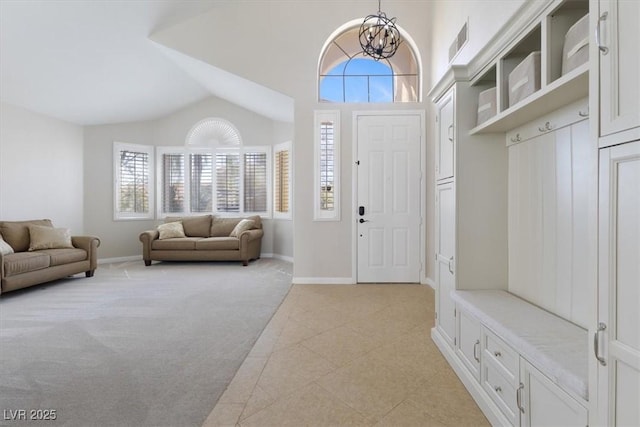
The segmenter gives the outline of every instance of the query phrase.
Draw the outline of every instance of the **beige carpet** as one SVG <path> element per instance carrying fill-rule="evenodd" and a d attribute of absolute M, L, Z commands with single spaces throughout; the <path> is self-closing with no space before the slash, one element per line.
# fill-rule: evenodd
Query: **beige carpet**
<path fill-rule="evenodd" d="M 13 423 L 2 418 L 11 411 L 38 409 L 56 410 L 56 421 L 47 421 L 45 425 L 87 426 L 200 426 L 206 418 L 288 291 L 291 283 L 291 263 L 263 258 L 244 267 L 239 263 L 157 263 L 145 268 L 142 261 L 100 266 L 93 278 L 78 276 L 45 285 L 5 294 L 0 297 L 0 422 L 9 425 L 43 425 L 42 421 L 20 421 Z"/>

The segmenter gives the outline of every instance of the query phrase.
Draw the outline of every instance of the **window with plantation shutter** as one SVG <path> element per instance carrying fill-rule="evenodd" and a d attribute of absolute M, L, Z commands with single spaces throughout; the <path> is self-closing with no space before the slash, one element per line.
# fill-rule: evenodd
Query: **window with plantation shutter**
<path fill-rule="evenodd" d="M 185 198 L 184 159 L 184 154 L 169 154 L 167 153 L 162 155 L 162 213 L 181 213 L 185 211 L 185 207 L 184 202 Z"/>
<path fill-rule="evenodd" d="M 291 218 L 290 203 L 290 159 L 291 143 L 287 142 L 274 146 L 274 217 L 279 218 Z"/>
<path fill-rule="evenodd" d="M 240 212 L 240 157 L 239 153 L 216 153 L 216 210 L 222 212 Z"/>
<path fill-rule="evenodd" d="M 271 146 L 244 147 L 236 128 L 224 119 L 216 118 L 199 120 L 187 136 L 185 147 L 157 147 L 156 154 L 158 181 L 157 195 L 160 199 L 158 206 L 158 216 L 162 218 L 169 215 L 184 216 L 206 213 L 217 213 L 229 216 L 237 216 L 247 214 L 258 214 L 269 217 L 272 205 L 271 192 Z"/>
<path fill-rule="evenodd" d="M 205 154 L 198 154 L 192 153 L 190 156 L 190 200 L 191 212 L 211 212 L 213 209 L 213 155 L 209 153 Z"/>
<path fill-rule="evenodd" d="M 267 212 L 267 152 L 244 152 L 244 212 Z"/>
<path fill-rule="evenodd" d="M 315 201 L 314 220 L 340 220 L 339 205 L 339 158 L 340 146 L 339 111 L 315 111 L 315 181 L 314 196 Z"/>
<path fill-rule="evenodd" d="M 153 147 L 144 145 L 116 143 L 114 145 L 114 174 L 115 178 L 114 199 L 114 219 L 118 220 L 131 219 L 148 219 L 153 218 L 153 192 L 151 188 L 153 168 Z"/>

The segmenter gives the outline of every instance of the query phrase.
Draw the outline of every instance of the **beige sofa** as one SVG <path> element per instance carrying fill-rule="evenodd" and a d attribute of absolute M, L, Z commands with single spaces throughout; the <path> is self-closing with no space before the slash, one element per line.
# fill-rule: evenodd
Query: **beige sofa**
<path fill-rule="evenodd" d="M 24 221 L 0 221 L 0 236 L 4 242 L 0 242 L 9 253 L 0 252 L 0 294 L 38 284 L 59 279 L 79 273 L 84 272 L 87 277 L 92 277 L 97 266 L 97 249 L 100 243 L 98 237 L 88 236 L 68 236 L 68 230 L 55 229 L 49 219 Z M 53 241 L 42 240 L 48 234 L 48 230 L 38 232 L 43 227 L 50 227 L 52 233 L 59 231 L 65 235 L 65 244 L 61 245 Z M 39 245 L 44 249 L 36 249 Z M 37 226 L 30 229 L 29 226 Z"/>
<path fill-rule="evenodd" d="M 169 217 L 165 219 L 165 224 L 172 222 L 181 222 L 184 230 L 184 237 L 175 237 L 160 239 L 160 233 L 158 229 L 145 231 L 140 234 L 139 238 L 143 245 L 143 257 L 145 265 L 149 266 L 153 260 L 162 261 L 242 261 L 243 265 L 247 266 L 249 261 L 260 258 L 261 244 L 263 235 L 262 224 L 260 216 L 253 216 L 244 218 L 253 221 L 251 229 L 241 232 L 237 237 L 231 236 L 233 230 L 243 218 L 222 218 L 212 215 L 191 217 Z"/>

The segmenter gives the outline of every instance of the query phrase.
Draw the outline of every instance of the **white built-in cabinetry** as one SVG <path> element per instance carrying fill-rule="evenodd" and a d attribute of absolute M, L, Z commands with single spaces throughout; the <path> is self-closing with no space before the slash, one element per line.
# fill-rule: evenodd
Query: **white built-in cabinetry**
<path fill-rule="evenodd" d="M 597 11 L 592 18 L 592 26 L 597 32 L 600 44 L 592 49 L 593 65 L 590 89 L 596 95 L 591 98 L 590 108 L 599 110 L 600 121 L 592 126 L 593 139 L 599 148 L 598 271 L 598 285 L 594 301 L 597 308 L 590 330 L 594 337 L 593 355 L 590 360 L 591 425 L 614 426 L 640 426 L 640 189 L 640 24 L 640 2 L 621 0 L 593 0 L 590 7 Z"/>
<path fill-rule="evenodd" d="M 598 108 L 600 121 L 599 132 L 601 146 L 640 139 L 640 45 L 640 2 L 627 0 L 603 0 L 592 3 L 592 8 L 597 9 L 592 17 L 594 31 L 598 36 L 599 46 L 594 50 L 598 66 L 594 68 L 599 88 L 600 100 Z"/>
<path fill-rule="evenodd" d="M 436 186 L 435 190 L 436 214 L 435 240 L 436 322 L 439 337 L 452 349 L 456 343 L 456 327 L 455 305 L 451 298 L 451 291 L 458 289 L 507 289 L 507 265 L 502 261 L 506 258 L 507 244 L 506 190 L 507 186 L 507 152 L 504 144 L 494 142 L 493 136 L 483 135 L 470 138 L 468 131 L 475 121 L 475 106 L 463 101 L 478 94 L 478 89 L 470 86 L 454 67 L 451 71 L 449 83 L 435 100 L 436 110 Z"/>
<path fill-rule="evenodd" d="M 522 426 L 553 425 L 640 426 L 640 24 L 640 0 L 550 0 L 543 2 L 526 2 L 497 38 L 466 66 L 453 66 L 430 93 L 436 107 L 438 135 L 436 145 L 436 323 L 431 336 L 492 424 Z M 560 71 L 563 33 L 589 12 L 589 62 L 563 75 Z M 508 105 L 508 75 L 520 61 L 533 51 L 540 51 L 540 89 L 514 105 Z M 478 125 L 476 119 L 479 92 L 496 86 L 496 115 Z"/>

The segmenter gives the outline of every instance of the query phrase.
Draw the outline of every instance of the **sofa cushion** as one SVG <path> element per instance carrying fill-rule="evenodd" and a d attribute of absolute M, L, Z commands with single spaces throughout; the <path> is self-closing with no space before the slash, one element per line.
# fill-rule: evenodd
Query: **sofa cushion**
<path fill-rule="evenodd" d="M 242 219 L 234 228 L 231 232 L 229 236 L 232 237 L 238 237 L 245 231 L 255 228 L 255 222 L 252 220 L 246 219 Z"/>
<path fill-rule="evenodd" d="M 210 237 L 228 237 L 235 227 L 243 218 L 225 218 L 213 217 L 211 225 Z M 254 228 L 262 229 L 261 217 L 259 215 L 256 215 L 245 218 L 254 221 Z"/>
<path fill-rule="evenodd" d="M 232 237 L 211 237 L 202 239 L 196 242 L 196 249 L 201 250 L 238 250 L 240 242 L 238 238 Z"/>
<path fill-rule="evenodd" d="M 41 220 L 17 221 L 0 221 L 0 233 L 8 244 L 11 245 L 15 252 L 23 252 L 28 250 L 30 243 L 30 238 L 28 225 L 37 225 L 53 227 L 52 222 L 48 219 Z"/>
<path fill-rule="evenodd" d="M 69 264 L 74 262 L 78 262 L 87 260 L 88 256 L 86 250 L 73 248 L 74 249 L 47 249 L 36 252 L 39 253 L 43 253 L 49 255 L 50 259 L 50 266 Z"/>
<path fill-rule="evenodd" d="M 241 221 L 242 218 L 223 218 L 215 217 L 212 222 L 211 227 L 210 233 L 210 237 L 228 237 L 237 224 Z"/>
<path fill-rule="evenodd" d="M 159 232 L 159 239 L 162 240 L 172 238 L 182 238 L 186 237 L 183 226 L 181 222 L 167 222 L 169 223 L 162 224 L 157 228 Z"/>
<path fill-rule="evenodd" d="M 165 218 L 165 223 L 181 221 L 183 226 L 185 235 L 188 237 L 209 237 L 212 219 L 212 215 L 202 215 L 204 216 L 184 217 L 169 217 Z"/>
<path fill-rule="evenodd" d="M 69 248 L 73 248 L 71 240 L 70 230 L 66 228 L 55 228 L 46 226 L 34 225 L 30 225 L 28 226 L 30 238 L 29 251 L 32 251 L 44 249 Z"/>
<path fill-rule="evenodd" d="M 16 252 L 18 253 L 11 254 L 4 257 L 4 266 L 5 276 L 8 277 L 32 271 L 44 269 L 50 266 L 50 257 L 48 254 L 40 252 Z"/>
<path fill-rule="evenodd" d="M 8 255 L 9 254 L 14 253 L 14 251 L 12 247 L 6 242 L 3 240 L 1 236 L 0 237 L 0 254 L 4 255 Z"/>
<path fill-rule="evenodd" d="M 195 250 L 197 241 L 202 240 L 202 238 L 194 237 L 185 237 L 183 238 L 176 238 L 160 240 L 154 240 L 152 243 L 152 250 Z"/>
<path fill-rule="evenodd" d="M 254 221 L 254 228 L 261 229 L 262 229 L 262 224 L 261 217 L 258 215 L 254 215 L 246 218 L 246 219 Z"/>

